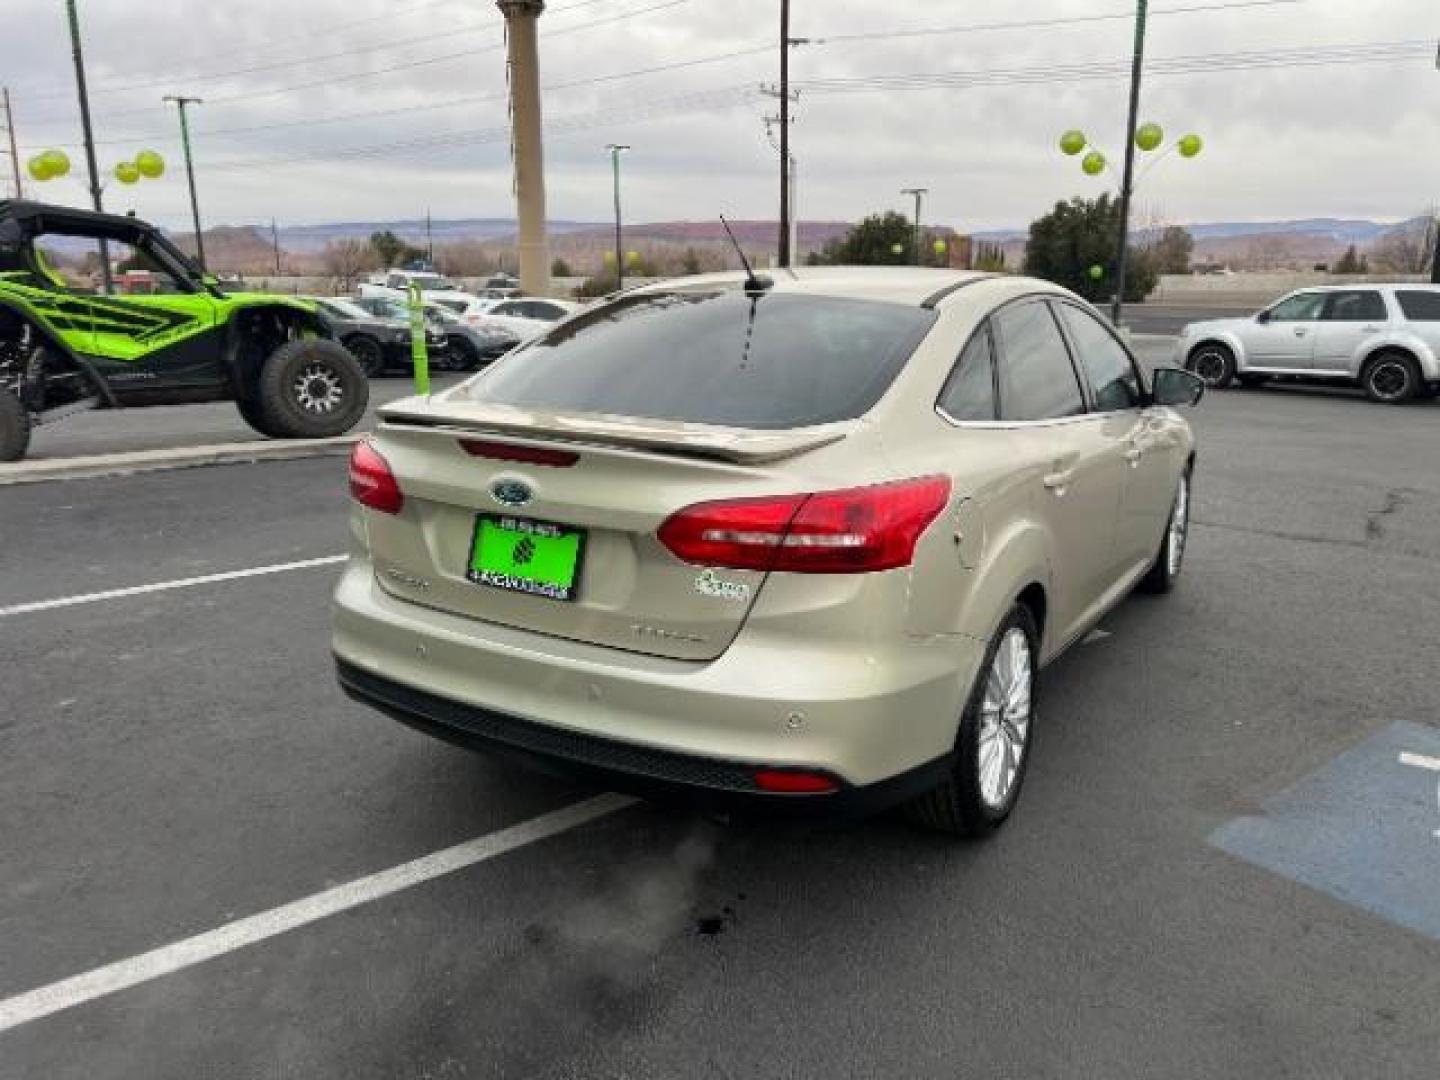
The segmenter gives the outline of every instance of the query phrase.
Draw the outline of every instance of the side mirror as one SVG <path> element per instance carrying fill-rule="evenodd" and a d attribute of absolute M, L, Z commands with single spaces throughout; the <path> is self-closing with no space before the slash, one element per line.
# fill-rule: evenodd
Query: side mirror
<path fill-rule="evenodd" d="M 1268 323 L 1271 319 L 1271 312 L 1268 310 L 1262 310 L 1255 315 L 1256 322 L 1263 324 Z"/>
<path fill-rule="evenodd" d="M 1205 389 L 1205 384 L 1201 378 L 1190 372 L 1177 368 L 1164 367 L 1154 370 L 1151 399 L 1152 405 L 1163 406 L 1190 407 L 1198 404 L 1202 397 Z"/>

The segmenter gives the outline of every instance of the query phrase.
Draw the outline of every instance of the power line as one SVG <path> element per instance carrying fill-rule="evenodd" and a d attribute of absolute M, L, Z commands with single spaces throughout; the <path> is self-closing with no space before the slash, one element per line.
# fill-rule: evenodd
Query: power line
<path fill-rule="evenodd" d="M 972 88 L 1002 85 L 1067 83 L 1080 80 L 1119 79 L 1128 76 L 1128 61 L 1104 64 L 1064 65 L 973 71 L 924 73 L 806 81 L 800 85 L 809 93 L 846 93 L 889 92 L 897 89 Z M 1147 65 L 1148 74 L 1204 74 L 1219 70 L 1268 69 L 1432 58 L 1433 42 L 1403 41 L 1347 46 L 1190 55 L 1158 59 Z M 549 119 L 546 130 L 556 134 L 613 124 L 665 118 L 683 113 L 716 110 L 754 102 L 754 86 L 737 85 L 696 92 L 679 97 Z M 236 170 L 376 157 L 422 149 L 437 150 L 501 141 L 509 137 L 507 127 L 442 133 L 364 146 L 217 162 L 213 170 Z"/>
<path fill-rule="evenodd" d="M 922 28 L 860 32 L 824 36 L 812 39 L 815 44 L 826 44 L 908 38 L 1021 29 L 1044 29 L 1110 21 L 1134 19 L 1134 9 L 1129 10 L 1088 15 L 987 23 L 974 23 Z M 1309 0 L 1228 0 L 1224 2 L 1154 10 L 1149 13 L 1151 17 L 1190 14 L 1237 9 L 1272 7 L 1305 3 Z"/>
<path fill-rule="evenodd" d="M 338 58 L 363 55 L 423 43 L 428 43 L 477 32 L 493 33 L 503 29 L 492 24 L 466 26 L 404 39 L 388 41 L 369 46 L 359 46 L 322 54 L 308 54 L 246 67 L 208 73 L 202 71 L 168 75 L 151 80 L 117 85 L 100 83 L 93 89 L 109 94 L 120 94 L 180 83 L 208 82 L 231 77 L 292 66 L 300 60 L 307 64 Z M 428 2 L 384 14 L 341 24 L 342 29 L 376 21 L 389 20 L 413 11 L 453 4 L 456 0 L 430 0 Z M 28 101 L 67 97 L 72 91 L 58 89 L 27 94 Z M 578 2 L 549 9 L 550 14 L 555 15 L 609 0 L 576 0 Z M 215 59 L 233 60 L 237 54 L 232 51 L 224 54 L 214 54 Z M 241 51 L 241 56 L 266 44 L 261 42 Z M 292 33 L 283 43 L 294 45 L 297 38 Z M 280 44 L 282 39 L 269 39 Z M 614 21 L 609 18 L 597 22 Z"/>
<path fill-rule="evenodd" d="M 254 133 L 350 121 L 441 110 L 505 99 L 506 91 L 463 96 L 438 102 L 306 118 L 297 120 L 205 130 L 206 140 Z M 773 52 L 773 44 L 759 46 L 643 68 L 547 84 L 542 89 L 551 92 L 612 82 Z M 130 135 L 106 140 L 97 140 L 97 145 L 131 145 L 166 137 L 160 133 Z M 67 149 L 74 144 L 46 144 Z"/>
<path fill-rule="evenodd" d="M 476 49 L 469 49 L 406 61 L 357 72 L 329 76 L 272 88 L 210 96 L 207 101 L 211 106 L 281 95 L 295 91 L 332 86 L 336 84 L 363 80 L 400 71 L 412 70 L 460 59 L 472 59 L 481 53 L 503 50 L 505 46 L 500 43 Z M 660 3 L 549 31 L 546 36 L 551 38 L 679 6 L 693 0 L 661 0 Z M 133 115 L 150 114 L 156 111 L 155 106 L 109 111 L 101 118 L 110 119 Z M 174 82 L 173 77 L 166 77 L 164 83 Z"/>

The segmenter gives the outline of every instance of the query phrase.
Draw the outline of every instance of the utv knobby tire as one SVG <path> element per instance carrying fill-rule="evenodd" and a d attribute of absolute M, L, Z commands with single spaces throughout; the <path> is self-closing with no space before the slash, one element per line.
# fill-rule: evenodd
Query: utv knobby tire
<path fill-rule="evenodd" d="M 11 462 L 21 460 L 27 452 L 32 430 L 29 413 L 17 397 L 8 390 L 0 388 L 0 462 Z"/>
<path fill-rule="evenodd" d="M 350 430 L 363 418 L 368 401 L 369 382 L 356 359 L 338 342 L 325 339 L 303 339 L 286 343 L 275 350 L 262 367 L 255 395 L 264 422 L 275 436 L 293 438 L 320 438 L 337 436 Z"/>
<path fill-rule="evenodd" d="M 243 397 L 236 400 L 235 404 L 243 420 L 256 432 L 267 437 L 281 437 L 282 433 L 270 424 L 265 414 L 256 401 Z"/>

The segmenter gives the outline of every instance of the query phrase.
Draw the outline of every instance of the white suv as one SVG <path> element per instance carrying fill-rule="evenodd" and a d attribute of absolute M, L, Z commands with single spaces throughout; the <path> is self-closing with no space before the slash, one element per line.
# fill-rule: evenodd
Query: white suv
<path fill-rule="evenodd" d="M 1373 401 L 1395 404 L 1440 391 L 1440 284 L 1360 284 L 1311 288 L 1291 293 L 1254 316 L 1198 322 L 1183 327 L 1177 346 L 1177 362 L 1218 390 L 1236 381 L 1248 387 L 1275 376 L 1338 380 L 1360 385 Z"/>

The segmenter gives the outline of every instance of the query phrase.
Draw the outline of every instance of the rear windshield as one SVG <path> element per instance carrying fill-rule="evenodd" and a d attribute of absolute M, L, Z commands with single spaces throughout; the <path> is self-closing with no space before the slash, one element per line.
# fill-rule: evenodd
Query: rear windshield
<path fill-rule="evenodd" d="M 653 293 L 623 297 L 574 317 L 508 357 L 471 386 L 477 400 L 530 408 L 597 413 L 762 429 L 798 427 L 854 418 L 868 411 L 883 394 L 935 320 L 933 311 L 898 304 L 773 293 L 752 300 L 739 291 Z"/>

